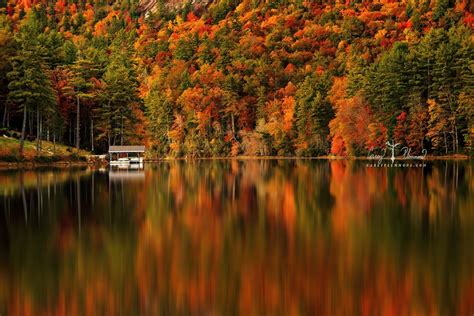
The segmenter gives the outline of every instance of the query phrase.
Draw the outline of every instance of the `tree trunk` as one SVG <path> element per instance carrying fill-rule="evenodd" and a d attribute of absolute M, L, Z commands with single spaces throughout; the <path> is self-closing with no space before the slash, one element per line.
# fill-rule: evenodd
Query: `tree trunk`
<path fill-rule="evenodd" d="M 94 123 L 92 117 L 91 120 L 91 125 L 90 129 L 91 139 L 91 151 L 94 152 L 94 130 L 93 132 L 94 127 Z"/>
<path fill-rule="evenodd" d="M 27 114 L 27 110 L 25 105 L 23 108 L 23 119 L 21 135 L 20 140 L 20 142 L 19 153 L 21 157 L 23 155 L 23 151 L 25 136 L 26 128 Z"/>
<path fill-rule="evenodd" d="M 80 145 L 80 104 L 79 97 L 77 97 L 77 106 L 76 123 L 76 149 L 79 149 Z"/>
<path fill-rule="evenodd" d="M 459 150 L 459 148 L 458 135 L 457 126 L 455 124 L 454 128 L 455 132 L 455 140 L 456 154 Z"/>
<path fill-rule="evenodd" d="M 452 135 L 452 143 L 453 141 L 452 148 L 454 154 L 456 151 L 456 144 L 455 137 L 455 133 L 451 133 Z"/>
<path fill-rule="evenodd" d="M 231 113 L 231 120 L 232 130 L 233 138 L 235 138 L 235 128 L 234 115 L 235 114 Z"/>
<path fill-rule="evenodd" d="M 120 143 L 122 147 L 123 145 L 123 117 L 121 117 L 121 132 L 120 130 L 121 135 L 120 138 L 121 136 Z"/>
<path fill-rule="evenodd" d="M 445 148 L 445 152 L 447 155 L 448 151 L 448 147 L 447 142 L 446 133 L 447 132 L 443 131 L 444 138 Z"/>
<path fill-rule="evenodd" d="M 40 130 L 40 121 L 39 106 L 37 106 L 36 109 L 37 109 L 36 114 L 36 122 L 37 120 L 36 129 L 36 151 L 38 155 L 40 150 L 39 146 Z"/>
<path fill-rule="evenodd" d="M 32 123 L 32 114 L 30 113 L 28 113 L 28 119 L 29 127 L 28 125 L 29 129 L 29 134 L 31 135 L 33 130 Z"/>
<path fill-rule="evenodd" d="M 3 113 L 2 123 L 2 127 L 5 127 L 6 126 L 6 122 L 8 111 L 8 102 L 5 102 L 4 115 Z"/>
<path fill-rule="evenodd" d="M 108 144 L 109 148 L 111 144 L 111 139 L 112 125 L 111 118 L 109 114 L 110 114 L 110 108 L 111 100 L 109 100 L 107 104 L 107 113 L 106 115 L 108 116 L 107 120 L 108 124 L 107 128 L 108 130 L 107 134 L 108 136 Z"/>
<path fill-rule="evenodd" d="M 56 151 L 56 133 L 54 130 L 53 135 L 53 152 L 55 155 Z"/>
<path fill-rule="evenodd" d="M 68 144 L 71 145 L 72 141 L 72 134 L 71 136 L 72 132 L 71 133 L 72 125 L 72 121 L 73 120 L 69 119 L 69 126 L 68 131 L 69 137 L 68 135 L 69 141 L 68 139 Z"/>
<path fill-rule="evenodd" d="M 42 143 L 43 127 L 43 123 L 42 116 L 40 113 L 40 120 L 38 121 L 40 121 L 39 125 L 40 123 L 39 134 L 39 149 L 41 152 L 42 148 Z"/>

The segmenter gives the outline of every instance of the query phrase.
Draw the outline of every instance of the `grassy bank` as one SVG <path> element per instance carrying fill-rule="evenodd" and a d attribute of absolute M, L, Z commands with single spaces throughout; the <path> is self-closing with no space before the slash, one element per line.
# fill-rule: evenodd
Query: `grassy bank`
<path fill-rule="evenodd" d="M 86 161 L 86 156 L 91 154 L 88 151 L 80 150 L 57 143 L 55 146 L 52 142 L 46 141 L 41 141 L 41 150 L 37 152 L 35 142 L 25 140 L 24 145 L 23 155 L 19 155 L 19 147 L 20 143 L 18 139 L 4 135 L 0 136 L 0 162 L 12 163 L 23 162 L 48 163 L 53 162 L 71 162 Z"/>

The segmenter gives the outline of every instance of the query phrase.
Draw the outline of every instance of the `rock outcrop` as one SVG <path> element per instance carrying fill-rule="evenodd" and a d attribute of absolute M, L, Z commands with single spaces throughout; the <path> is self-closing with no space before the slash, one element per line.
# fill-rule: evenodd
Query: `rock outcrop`
<path fill-rule="evenodd" d="M 169 1 L 163 0 L 165 9 L 171 12 L 176 12 L 184 9 L 187 5 L 191 5 L 191 7 L 194 12 L 201 11 L 207 7 L 207 6 L 213 2 L 213 0 L 171 0 Z M 161 0 L 141 0 L 138 10 L 141 13 L 146 14 L 155 12 L 159 8 Z"/>

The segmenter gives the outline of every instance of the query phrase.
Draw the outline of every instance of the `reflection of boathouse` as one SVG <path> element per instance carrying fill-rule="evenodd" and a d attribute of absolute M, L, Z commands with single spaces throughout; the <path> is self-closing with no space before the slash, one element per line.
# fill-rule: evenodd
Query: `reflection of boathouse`
<path fill-rule="evenodd" d="M 121 166 L 142 165 L 143 163 L 143 157 L 145 150 L 145 146 L 109 146 L 109 160 L 111 166 Z"/>
<path fill-rule="evenodd" d="M 109 178 L 109 183 L 116 182 L 122 182 L 143 181 L 145 180 L 145 173 L 143 169 L 137 168 L 123 168 L 117 167 L 119 168 L 112 168 L 109 172 L 108 174 Z"/>

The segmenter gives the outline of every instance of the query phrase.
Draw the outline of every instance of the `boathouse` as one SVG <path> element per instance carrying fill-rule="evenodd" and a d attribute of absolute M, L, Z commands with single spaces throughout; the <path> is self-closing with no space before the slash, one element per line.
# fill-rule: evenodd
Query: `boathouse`
<path fill-rule="evenodd" d="M 133 145 L 135 146 L 110 146 L 108 151 L 109 155 L 109 160 L 111 164 L 119 163 L 143 163 L 143 157 L 145 150 L 145 146 L 139 146 Z"/>

